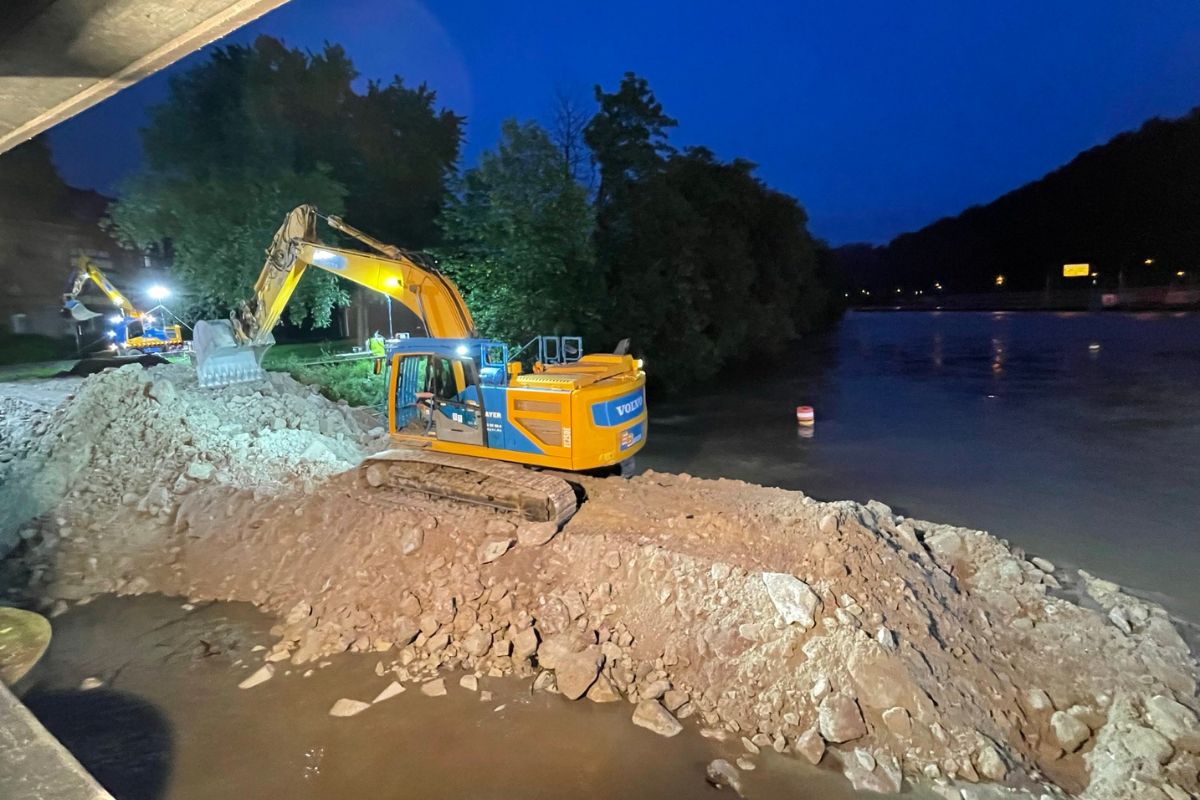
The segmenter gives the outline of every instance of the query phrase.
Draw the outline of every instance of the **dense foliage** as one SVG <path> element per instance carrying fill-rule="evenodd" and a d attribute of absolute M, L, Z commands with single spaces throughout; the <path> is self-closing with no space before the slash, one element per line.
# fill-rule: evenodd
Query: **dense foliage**
<path fill-rule="evenodd" d="M 287 48 L 276 39 L 261 37 L 250 47 L 234 45 L 216 50 L 210 60 L 172 80 L 168 100 L 154 109 L 144 134 L 145 164 L 124 186 L 110 213 L 114 231 L 124 242 L 145 249 L 169 241 L 177 274 L 195 295 L 197 313 L 214 314 L 244 298 L 262 266 L 263 250 L 286 212 L 301 202 L 315 203 L 326 213 L 344 213 L 359 226 L 402 246 L 425 247 L 435 243 L 438 231 L 435 221 L 445 197 L 447 177 L 457 158 L 463 119 L 447 111 L 435 111 L 435 94 L 424 86 L 408 89 L 398 77 L 386 86 L 371 81 L 360 94 L 353 89 L 358 74 L 341 47 L 329 45 L 318 55 Z M 293 322 L 310 317 L 318 327 L 329 324 L 332 307 L 347 303 L 347 293 L 331 275 L 321 273 L 307 276 L 289 310 Z"/>
<path fill-rule="evenodd" d="M 830 312 L 829 294 L 818 278 L 817 246 L 806 230 L 806 214 L 794 199 L 769 189 L 753 176 L 753 165 L 740 159 L 724 164 L 703 147 L 677 152 L 668 142 L 667 131 L 677 124 L 663 110 L 644 79 L 628 73 L 615 92 L 595 91 L 599 110 L 579 133 L 595 163 L 600 180 L 591 208 L 570 157 L 576 146 L 531 124 L 506 123 L 500 145 L 465 175 L 460 197 L 449 206 L 443 222 L 452 248 L 444 262 L 464 287 L 482 332 L 520 342 L 537 333 L 581 333 L 605 347 L 629 336 L 636 351 L 652 362 L 651 374 L 663 384 L 675 387 L 710 378 L 729 360 L 778 350 L 798 334 L 825 320 Z"/>
<path fill-rule="evenodd" d="M 591 241 L 594 220 L 585 188 L 575 180 L 569 163 L 546 131 L 534 123 L 521 124 L 511 120 L 503 123 L 501 140 L 496 149 L 482 155 L 479 166 L 465 172 L 458 195 L 448 203 L 443 219 L 448 245 L 443 263 L 462 289 L 478 326 L 489 335 L 522 345 L 532 334 L 598 334 L 604 303 L 603 276 L 596 266 Z"/>
<path fill-rule="evenodd" d="M 1200 112 L 1199 108 L 1176 120 L 1150 120 L 1135 132 L 1120 134 L 1108 143 L 1082 153 L 1066 165 L 986 205 L 973 207 L 952 218 L 942 219 L 918 231 L 898 237 L 885 247 L 852 246 L 839 249 L 839 257 L 854 286 L 891 292 L 897 287 L 928 290 L 938 282 L 949 292 L 994 290 L 996 275 L 1005 275 L 1005 289 L 1034 290 L 1061 285 L 1061 268 L 1064 263 L 1089 263 L 1099 275 L 1099 286 L 1147 285 L 1175 280 L 1177 271 L 1192 272 L 1200 253 L 1200 227 L 1180 222 L 1200 218 Z"/>
<path fill-rule="evenodd" d="M 611 301 L 606 319 L 610 339 L 628 335 L 653 364 L 653 373 L 668 385 L 677 386 L 710 378 L 731 360 L 778 351 L 798 334 L 826 321 L 831 308 L 828 292 L 818 278 L 817 245 L 806 229 L 807 216 L 795 199 L 770 189 L 753 175 L 754 165 L 741 159 L 725 164 L 704 148 L 689 148 L 680 154 L 668 144 L 666 131 L 676 123 L 667 116 L 644 80 L 628 73 L 617 90 L 609 94 L 596 87 L 600 110 L 585 132 L 601 174 L 595 240 L 599 259 L 605 271 Z"/>

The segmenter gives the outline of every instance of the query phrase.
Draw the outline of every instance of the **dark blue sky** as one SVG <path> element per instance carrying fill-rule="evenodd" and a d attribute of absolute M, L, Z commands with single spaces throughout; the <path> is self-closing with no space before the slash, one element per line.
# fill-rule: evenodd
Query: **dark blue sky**
<path fill-rule="evenodd" d="M 1117 1 L 1037 0 L 914 2 L 667 2 L 612 0 L 500 3 L 483 0 L 294 0 L 225 40 L 245 42 L 264 32 L 311 50 L 328 41 L 343 44 L 364 76 L 429 82 L 443 104 L 468 117 L 465 164 L 494 143 L 502 118 L 547 118 L 556 87 L 587 99 L 596 81 L 611 89 L 627 69 L 646 76 L 668 113 L 680 120 L 673 143 L 707 145 L 723 158 L 745 157 L 760 165 L 759 175 L 773 186 L 798 197 L 810 212 L 813 232 L 834 242 L 881 241 L 1011 190 L 1152 116 L 1177 116 L 1200 104 L 1200 4 L 1195 0 Z M 109 191 L 139 162 L 137 135 L 145 107 L 165 97 L 167 80 L 161 73 L 57 128 L 51 135 L 58 163 L 68 182 Z M 205 57 L 203 50 L 168 71 L 176 71 Z"/>

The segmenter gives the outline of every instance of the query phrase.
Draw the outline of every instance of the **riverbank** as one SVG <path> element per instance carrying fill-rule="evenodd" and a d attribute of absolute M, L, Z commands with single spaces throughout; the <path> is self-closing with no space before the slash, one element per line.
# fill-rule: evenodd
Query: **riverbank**
<path fill-rule="evenodd" d="M 98 594 L 159 592 L 198 601 L 247 600 L 279 618 L 273 644 L 258 656 L 263 683 L 346 651 L 376 653 L 384 672 L 405 687 L 436 694 L 446 671 L 468 670 L 476 680 L 514 677 L 583 703 L 630 702 L 631 722 L 667 736 L 692 727 L 728 746 L 728 758 L 753 767 L 764 750 L 837 768 L 859 789 L 899 791 L 904 783 L 958 791 L 991 780 L 1037 796 L 1062 790 L 1087 798 L 1118 798 L 1133 784 L 1147 797 L 1197 791 L 1196 674 L 1188 651 L 1162 609 L 1085 575 L 1074 578 L 982 532 L 904 518 L 882 504 L 821 503 L 794 491 L 650 472 L 631 481 L 579 478 L 587 502 L 560 533 L 456 506 L 370 491 L 350 465 L 378 436 L 350 411 L 283 377 L 215 396 L 197 392 L 183 367 L 129 368 L 87 379 L 72 402 L 55 411 L 0 491 L 27 490 L 51 474 L 62 491 L 36 494 L 28 508 L 47 507 L 17 531 L 21 551 L 6 566 L 20 568 L 29 593 L 58 612 Z M 364 688 L 347 699 L 369 701 Z"/>

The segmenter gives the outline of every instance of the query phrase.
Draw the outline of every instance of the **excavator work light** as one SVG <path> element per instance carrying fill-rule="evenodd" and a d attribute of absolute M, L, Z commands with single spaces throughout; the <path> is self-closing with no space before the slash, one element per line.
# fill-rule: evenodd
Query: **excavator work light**
<path fill-rule="evenodd" d="M 158 300 L 166 299 L 170 294 L 170 290 L 164 286 L 156 284 L 150 287 L 148 291 L 148 294 L 151 299 Z"/>

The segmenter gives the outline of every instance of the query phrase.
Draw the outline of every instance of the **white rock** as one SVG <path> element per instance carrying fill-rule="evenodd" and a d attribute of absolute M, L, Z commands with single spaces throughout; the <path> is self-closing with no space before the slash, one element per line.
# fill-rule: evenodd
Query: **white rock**
<path fill-rule="evenodd" d="M 424 532 L 422 528 L 414 526 L 405 529 L 400 536 L 399 541 L 402 554 L 407 556 L 419 550 L 423 544 Z"/>
<path fill-rule="evenodd" d="M 247 689 L 261 684 L 271 679 L 275 673 L 275 665 L 267 663 L 237 685 L 241 689 Z"/>
<path fill-rule="evenodd" d="M 773 603 L 782 617 L 785 624 L 800 623 L 806 630 L 815 625 L 815 613 L 821 606 L 821 600 L 806 583 L 791 575 L 783 573 L 762 573 L 762 580 Z"/>
<path fill-rule="evenodd" d="M 513 545 L 517 540 L 510 536 L 494 536 L 486 539 L 478 548 L 477 553 L 479 563 L 489 563 L 493 562 L 505 554 Z"/>
<path fill-rule="evenodd" d="M 1034 556 L 1030 560 L 1035 566 L 1043 572 L 1049 574 L 1055 572 L 1056 568 L 1053 563 L 1043 558 Z"/>
<path fill-rule="evenodd" d="M 1121 741 L 1124 746 L 1134 758 L 1150 764 L 1166 764 L 1173 754 L 1174 750 L 1166 737 L 1151 728 L 1134 725 L 1125 731 Z"/>
<path fill-rule="evenodd" d="M 729 787 L 740 796 L 742 792 L 740 777 L 736 768 L 724 759 L 714 759 L 706 768 L 707 781 L 717 788 Z"/>
<path fill-rule="evenodd" d="M 843 773 L 850 781 L 856 790 L 888 794 L 900 793 L 902 781 L 901 770 L 895 758 L 885 753 L 874 755 L 864 749 L 856 748 L 852 756 L 843 758 Z"/>
<path fill-rule="evenodd" d="M 977 752 L 976 767 L 981 775 L 994 782 L 999 782 L 1003 780 L 1007 772 L 1007 768 L 1002 758 L 993 746 L 985 745 Z"/>
<path fill-rule="evenodd" d="M 200 481 L 207 481 L 211 479 L 215 470 L 213 465 L 205 462 L 193 461 L 187 467 L 185 473 L 188 478 Z"/>
<path fill-rule="evenodd" d="M 1163 695 L 1155 695 L 1145 702 L 1146 716 L 1151 726 L 1177 747 L 1195 753 L 1200 753 L 1200 727 L 1197 722 L 1197 717 L 1190 709 L 1170 697 Z"/>
<path fill-rule="evenodd" d="M 683 726 L 674 716 L 655 700 L 643 700 L 636 705 L 632 720 L 634 724 L 666 737 L 673 737 L 682 731 Z"/>
<path fill-rule="evenodd" d="M 329 710 L 329 715 L 337 717 L 348 717 L 353 716 L 369 708 L 371 704 L 364 702 L 347 698 L 340 698 Z"/>
<path fill-rule="evenodd" d="M 420 688 L 421 693 L 430 697 L 439 697 L 447 694 L 444 679 L 438 678 L 422 684 Z"/>
<path fill-rule="evenodd" d="M 405 687 L 397 681 L 393 681 L 378 694 L 372 701 L 373 704 L 378 703 L 396 696 L 406 691 Z"/>
<path fill-rule="evenodd" d="M 478 691 L 478 679 L 476 675 L 472 674 L 467 674 L 460 677 L 459 684 L 461 687 L 470 691 Z"/>
<path fill-rule="evenodd" d="M 87 677 L 81 681 L 80 689 L 86 691 L 99 688 L 103 685 L 103 681 L 96 677 Z"/>
<path fill-rule="evenodd" d="M 1062 711 L 1057 711 L 1051 717 L 1050 721 L 1051 731 L 1058 745 L 1065 751 L 1069 753 L 1075 752 L 1089 737 L 1091 732 L 1085 723 Z"/>
<path fill-rule="evenodd" d="M 1047 693 L 1043 690 L 1035 687 L 1026 691 L 1025 696 L 1025 704 L 1030 711 L 1038 712 L 1052 710 L 1053 704 Z"/>

